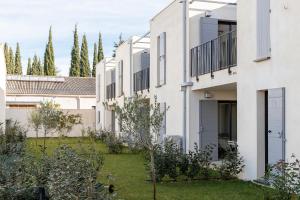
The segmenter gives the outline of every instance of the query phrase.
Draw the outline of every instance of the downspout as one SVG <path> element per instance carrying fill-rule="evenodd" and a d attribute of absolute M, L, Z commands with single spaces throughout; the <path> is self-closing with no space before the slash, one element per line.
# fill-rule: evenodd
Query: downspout
<path fill-rule="evenodd" d="M 182 20 L 183 24 L 182 29 L 183 33 L 182 42 L 183 46 L 182 51 L 183 57 L 182 66 L 183 74 L 182 72 L 183 78 L 182 76 L 183 82 L 182 88 L 183 94 L 183 116 L 182 121 L 183 127 L 182 125 L 183 137 L 183 151 L 186 152 L 187 152 L 187 143 L 186 145 L 187 138 L 186 140 L 187 136 L 186 129 L 187 125 L 186 120 L 187 122 L 187 97 L 186 78 L 186 55 L 186 46 L 187 48 L 186 40 L 187 36 L 186 31 L 186 18 L 187 0 L 183 0 L 181 1 L 182 5 Z"/>

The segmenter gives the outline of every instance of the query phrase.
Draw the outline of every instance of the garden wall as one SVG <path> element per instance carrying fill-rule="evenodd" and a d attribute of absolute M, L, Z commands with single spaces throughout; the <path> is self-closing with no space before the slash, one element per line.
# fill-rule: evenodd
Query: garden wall
<path fill-rule="evenodd" d="M 70 114 L 80 114 L 82 117 L 82 124 L 80 125 L 76 125 L 72 130 L 67 136 L 72 137 L 81 137 L 82 135 L 82 129 L 87 129 L 89 126 L 93 131 L 95 128 L 95 110 L 91 109 L 87 109 L 81 110 L 71 109 L 73 110 L 64 110 L 62 111 L 67 112 Z M 12 120 L 20 122 L 22 126 L 28 130 L 27 135 L 27 137 L 36 137 L 36 133 L 30 126 L 28 122 L 28 117 L 29 119 L 30 113 L 35 109 L 27 109 L 11 108 L 7 108 L 6 111 L 6 119 L 12 119 Z M 58 136 L 57 132 L 56 134 L 49 135 L 48 137 L 56 137 Z M 41 131 L 40 130 L 39 137 L 43 137 L 43 132 Z"/>

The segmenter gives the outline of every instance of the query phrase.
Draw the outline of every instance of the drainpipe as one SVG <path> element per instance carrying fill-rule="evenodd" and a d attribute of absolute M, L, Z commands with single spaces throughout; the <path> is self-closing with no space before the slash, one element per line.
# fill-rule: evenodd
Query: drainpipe
<path fill-rule="evenodd" d="M 186 25 L 187 21 L 186 17 L 187 11 L 186 13 L 187 5 L 187 0 L 183 0 L 181 1 L 182 5 L 182 20 L 183 24 L 182 29 L 183 34 L 182 41 L 183 46 L 182 50 L 183 56 L 182 62 L 182 66 L 183 74 L 182 72 L 183 83 L 182 87 L 183 95 L 183 116 L 182 121 L 183 127 L 182 125 L 183 137 L 183 151 L 186 152 L 187 152 L 187 146 L 186 141 L 187 136 L 186 129 L 187 125 L 186 120 L 187 122 L 187 101 L 186 74 L 186 46 L 187 48 L 186 40 L 187 36 L 186 31 Z"/>

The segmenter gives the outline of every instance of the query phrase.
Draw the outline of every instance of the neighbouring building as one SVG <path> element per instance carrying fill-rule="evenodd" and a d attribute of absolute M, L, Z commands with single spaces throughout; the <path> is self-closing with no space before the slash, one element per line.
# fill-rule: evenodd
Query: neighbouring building
<path fill-rule="evenodd" d="M 202 148 L 209 144 L 216 145 L 212 156 L 215 161 L 223 159 L 224 150 L 228 144 L 238 144 L 239 150 L 245 161 L 245 168 L 240 178 L 253 180 L 263 176 L 268 165 L 273 164 L 280 160 L 288 160 L 293 153 L 300 159 L 300 149 L 298 145 L 300 137 L 297 133 L 300 128 L 300 111 L 299 90 L 300 80 L 298 76 L 298 53 L 300 49 L 300 42 L 296 39 L 300 32 L 300 28 L 296 25 L 300 18 L 295 8 L 300 7 L 300 1 L 254 0 L 240 1 L 232 0 L 175 0 L 150 20 L 150 62 L 149 91 L 147 95 L 152 103 L 155 95 L 160 104 L 170 108 L 165 117 L 161 133 L 162 138 L 170 136 L 181 136 L 184 150 L 193 150 L 195 142 Z M 132 54 L 126 52 L 125 57 L 118 58 L 118 53 L 123 47 L 117 50 L 117 56 L 113 59 L 106 59 L 97 65 L 98 81 L 96 93 L 100 95 L 97 102 L 98 124 L 97 128 L 109 126 L 113 127 L 114 114 L 109 115 L 109 119 L 105 119 L 103 104 L 106 100 L 113 102 L 118 100 L 110 97 L 111 91 L 108 85 L 118 80 L 118 74 L 112 71 L 118 69 L 120 60 L 129 60 L 133 58 Z M 122 79 L 124 84 L 129 84 L 126 96 L 131 97 L 134 93 L 134 82 L 133 67 L 124 68 L 123 74 L 130 74 Z"/>
<path fill-rule="evenodd" d="M 82 125 L 77 125 L 67 136 L 82 136 L 82 128 L 89 128 L 95 129 L 95 115 L 96 99 L 95 78 L 67 77 L 29 76 L 6 75 L 6 118 L 18 121 L 29 130 L 27 134 L 28 137 L 35 137 L 35 133 L 29 125 L 28 122 L 28 118 L 31 112 L 39 106 L 41 102 L 51 101 L 60 105 L 60 108 L 65 112 L 76 114 L 81 114 L 82 118 Z"/>
<path fill-rule="evenodd" d="M 0 124 L 3 124 L 5 121 L 5 106 L 6 108 L 5 99 L 5 83 L 6 77 L 5 79 L 6 73 L 6 67 L 4 53 L 4 45 L 0 43 Z"/>

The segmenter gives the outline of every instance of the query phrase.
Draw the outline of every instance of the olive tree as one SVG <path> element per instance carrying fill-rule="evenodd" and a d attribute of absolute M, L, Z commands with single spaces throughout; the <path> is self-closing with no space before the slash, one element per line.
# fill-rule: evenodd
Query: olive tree
<path fill-rule="evenodd" d="M 153 185 L 153 199 L 156 200 L 156 175 L 154 153 L 158 143 L 159 134 L 163 119 L 166 111 L 161 111 L 160 105 L 157 101 L 156 96 L 153 103 L 150 103 L 149 100 L 142 96 L 138 95 L 131 98 L 126 98 L 123 105 L 114 104 L 114 108 L 118 119 L 122 128 L 122 132 L 132 138 L 135 143 L 139 146 L 146 150 L 149 155 L 150 159 L 150 164 L 151 177 Z"/>
<path fill-rule="evenodd" d="M 79 115 L 70 114 L 66 113 L 66 114 L 61 110 L 59 104 L 55 104 L 54 102 L 50 101 L 45 101 L 47 102 L 42 102 L 39 108 L 33 111 L 30 116 L 28 121 L 35 130 L 36 132 L 36 136 L 38 137 L 39 130 L 43 130 L 43 144 L 44 142 L 43 147 L 45 151 L 46 145 L 46 137 L 58 131 L 60 135 L 65 133 L 66 132 L 68 133 L 72 129 L 74 125 L 79 124 L 81 124 L 81 116 Z"/>

